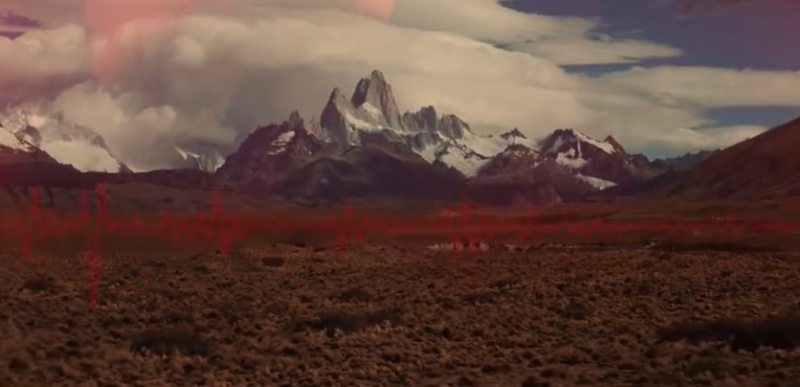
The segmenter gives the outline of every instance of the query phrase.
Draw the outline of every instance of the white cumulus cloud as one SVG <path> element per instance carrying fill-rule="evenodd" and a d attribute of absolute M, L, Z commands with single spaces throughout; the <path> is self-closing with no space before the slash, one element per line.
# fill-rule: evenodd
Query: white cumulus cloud
<path fill-rule="evenodd" d="M 407 111 L 431 104 L 446 113 L 456 113 L 483 132 L 519 128 L 532 137 L 543 135 L 559 127 L 574 127 L 601 138 L 611 133 L 628 148 L 641 149 L 654 145 L 692 149 L 725 146 L 751 135 L 755 128 L 693 130 L 716 125 L 702 113 L 707 106 L 736 106 L 753 102 L 752 90 L 741 90 L 754 82 L 783 91 L 784 83 L 773 80 L 777 74 L 752 71 L 725 78 L 726 70 L 708 69 L 710 75 L 697 80 L 720 90 L 700 92 L 687 80 L 697 70 L 677 68 L 666 72 L 665 81 L 652 80 L 647 70 L 636 69 L 599 78 L 567 73 L 560 64 L 623 63 L 649 58 L 680 55 L 680 50 L 650 42 L 614 39 L 593 33 L 597 21 L 524 14 L 503 7 L 498 0 L 300 0 L 172 1 L 174 9 L 152 0 L 144 1 L 155 8 L 122 14 L 96 15 L 88 27 L 80 11 L 86 4 L 81 0 L 29 2 L 28 15 L 43 19 L 51 29 L 32 31 L 17 40 L 0 39 L 0 101 L 12 102 L 38 97 L 51 108 L 63 111 L 67 118 L 98 130 L 124 162 L 136 169 L 164 168 L 176 161 L 173 144 L 195 141 L 217 144 L 228 150 L 257 126 L 285 119 L 293 109 L 308 117 L 319 114 L 334 86 L 350 92 L 358 79 L 379 68 L 393 86 L 400 108 Z M 8 92 L 26 82 L 44 85 L 35 94 Z M 768 101 L 787 103 L 781 94 Z"/>
<path fill-rule="evenodd" d="M 748 69 L 724 69 L 709 67 L 695 67 L 662 66 L 650 68 L 636 67 L 628 71 L 605 74 L 601 79 L 647 93 L 677 99 L 708 108 L 747 106 L 800 106 L 800 71 L 756 71 Z"/>

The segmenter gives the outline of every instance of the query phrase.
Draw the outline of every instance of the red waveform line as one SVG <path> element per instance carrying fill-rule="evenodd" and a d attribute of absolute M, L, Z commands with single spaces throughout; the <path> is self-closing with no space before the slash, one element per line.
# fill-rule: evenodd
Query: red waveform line
<path fill-rule="evenodd" d="M 564 218 L 554 221 L 547 221 L 537 217 L 532 208 L 511 219 L 488 216 L 473 218 L 470 203 L 462 203 L 457 213 L 449 216 L 436 215 L 425 218 L 392 219 L 386 214 L 358 212 L 351 206 L 346 206 L 340 217 L 331 213 L 325 221 L 305 223 L 292 222 L 288 212 L 273 217 L 243 218 L 239 214 L 223 212 L 220 192 L 213 192 L 211 211 L 191 214 L 164 212 L 152 223 L 137 215 L 113 216 L 108 212 L 104 187 L 99 184 L 95 190 L 96 210 L 93 215 L 89 203 L 88 189 L 81 189 L 79 210 L 73 215 L 59 219 L 54 211 L 42 211 L 37 190 L 30 189 L 30 205 L 28 209 L 2 218 L 0 230 L 4 236 L 12 236 L 21 241 L 23 256 L 29 258 L 36 235 L 40 244 L 51 239 L 84 236 L 87 253 L 90 306 L 95 307 L 99 279 L 100 243 L 103 238 L 109 236 L 137 237 L 141 239 L 168 239 L 173 243 L 216 242 L 220 251 L 226 255 L 235 240 L 242 239 L 255 232 L 274 233 L 293 231 L 333 233 L 338 243 L 362 241 L 366 234 L 384 233 L 395 234 L 406 232 L 447 232 L 454 243 L 467 242 L 468 246 L 476 246 L 479 242 L 493 240 L 498 234 L 511 233 L 522 239 L 532 234 L 545 235 L 552 233 L 606 237 L 633 231 L 646 231 L 673 234 L 679 232 L 741 234 L 746 231 L 784 232 L 797 230 L 797 225 L 783 222 L 736 223 L 730 215 L 725 222 L 714 221 L 710 222 L 635 222 L 607 221 L 598 218 L 586 221 L 575 221 Z"/>

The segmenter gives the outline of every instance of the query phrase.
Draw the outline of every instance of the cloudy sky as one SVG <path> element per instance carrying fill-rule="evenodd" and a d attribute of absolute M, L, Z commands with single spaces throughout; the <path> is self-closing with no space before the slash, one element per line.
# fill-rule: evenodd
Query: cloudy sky
<path fill-rule="evenodd" d="M 561 127 L 574 127 L 601 139 L 610 133 L 630 150 L 661 156 L 727 146 L 800 114 L 800 25 L 796 24 L 800 3 L 790 0 L 700 0 L 690 3 L 680 0 L 333 0 L 0 0 L 0 104 L 23 104 L 64 112 L 65 117 L 98 130 L 121 158 L 136 168 L 165 168 L 172 144 L 188 141 L 233 145 L 258 125 L 285 119 L 293 109 L 308 117 L 319 114 L 334 86 L 350 92 L 358 79 L 379 68 L 393 86 L 401 110 L 413 110 L 431 104 L 443 112 L 458 114 L 484 134 L 517 127 L 534 138 Z"/>

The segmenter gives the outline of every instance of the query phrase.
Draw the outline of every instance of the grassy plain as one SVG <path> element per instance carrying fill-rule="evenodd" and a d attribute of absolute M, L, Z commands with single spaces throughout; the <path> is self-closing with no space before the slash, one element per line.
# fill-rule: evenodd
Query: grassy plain
<path fill-rule="evenodd" d="M 239 385 L 586 386 L 668 385 L 787 386 L 800 378 L 800 320 L 798 240 L 796 232 L 713 233 L 691 225 L 684 231 L 632 230 L 603 234 L 614 222 L 709 220 L 727 215 L 740 220 L 789 221 L 800 215 L 789 203 L 599 203 L 523 209 L 472 208 L 469 221 L 458 222 L 459 206 L 407 205 L 359 202 L 350 221 L 324 228 L 253 232 L 233 243 L 227 255 L 213 242 L 169 243 L 167 238 L 106 237 L 100 245 L 97 305 L 90 311 L 90 269 L 85 251 L 85 234 L 35 244 L 28 259 L 21 255 L 19 239 L 6 232 L 0 267 L 0 384 L 7 386 L 46 385 Z M 317 224 L 341 217 L 346 207 L 313 208 L 271 206 L 239 208 L 239 220 L 291 219 L 294 224 Z M 331 232 L 351 228 L 366 214 L 405 221 L 391 232 L 374 221 L 361 241 L 339 241 Z M 484 243 L 475 251 L 445 244 L 455 238 Z M 498 225 L 532 220 L 538 228 L 504 230 Z M 415 220 L 449 219 L 429 228 L 411 227 Z M 154 225 L 158 211 L 129 211 Z M 547 227 L 569 218 L 572 232 Z M 205 223 L 229 231 L 233 222 L 216 220 Z"/>

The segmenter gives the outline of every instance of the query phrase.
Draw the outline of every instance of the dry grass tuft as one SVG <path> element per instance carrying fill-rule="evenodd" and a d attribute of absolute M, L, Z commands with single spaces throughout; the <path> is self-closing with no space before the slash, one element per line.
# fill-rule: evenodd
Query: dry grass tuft
<path fill-rule="evenodd" d="M 150 353 L 160 355 L 173 355 L 178 353 L 189 356 L 209 356 L 212 352 L 213 348 L 212 344 L 201 337 L 196 333 L 186 328 L 172 327 L 171 328 L 153 329 L 142 332 L 135 337 L 131 346 L 131 350 L 138 353 Z"/>
<path fill-rule="evenodd" d="M 309 330 L 325 330 L 329 336 L 333 336 L 337 330 L 346 333 L 352 333 L 364 330 L 369 327 L 378 325 L 386 322 L 390 323 L 394 326 L 400 326 L 404 324 L 403 316 L 400 310 L 396 309 L 384 309 L 380 310 L 357 313 L 333 312 L 324 312 L 312 318 L 297 320 L 292 323 L 292 328 L 295 332 L 299 332 Z"/>

